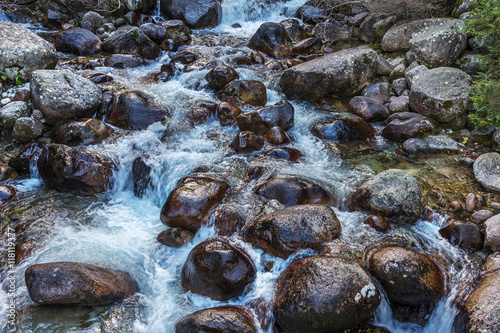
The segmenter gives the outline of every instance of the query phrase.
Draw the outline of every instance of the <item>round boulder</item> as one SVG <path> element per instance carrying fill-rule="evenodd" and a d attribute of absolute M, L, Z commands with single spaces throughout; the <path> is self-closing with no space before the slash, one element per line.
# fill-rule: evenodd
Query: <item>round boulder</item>
<path fill-rule="evenodd" d="M 250 48 L 263 53 L 271 57 L 278 58 L 291 57 L 293 53 L 288 46 L 287 41 L 287 32 L 284 26 L 278 23 L 270 22 L 266 22 L 261 25 L 249 41 L 248 46 Z"/>
<path fill-rule="evenodd" d="M 239 80 L 237 79 L 232 81 L 224 87 L 220 94 L 220 98 L 224 101 L 229 102 L 234 104 L 245 105 L 264 106 L 267 102 L 267 91 L 265 86 L 262 82 L 254 80 Z"/>
<path fill-rule="evenodd" d="M 311 132 L 316 136 L 322 139 L 341 142 L 346 142 L 356 140 L 373 140 L 375 137 L 375 130 L 372 126 L 361 119 L 356 117 L 357 118 L 347 118 L 335 120 L 331 122 L 320 122 L 316 124 L 311 128 Z"/>
<path fill-rule="evenodd" d="M 175 326 L 175 333 L 211 332 L 212 333 L 251 333 L 258 332 L 259 330 L 256 325 L 256 319 L 250 308 L 241 306 L 222 306 L 214 308 L 204 309 L 191 314 L 181 319 Z"/>
<path fill-rule="evenodd" d="M 97 119 L 89 118 L 75 121 L 62 122 L 55 125 L 52 131 L 51 137 L 53 142 L 64 144 L 71 146 L 95 144 L 100 142 L 110 136 L 114 130 L 109 126 Z"/>
<path fill-rule="evenodd" d="M 206 78 L 207 79 L 209 88 L 217 90 L 223 89 L 227 84 L 234 80 L 239 78 L 239 74 L 232 68 L 224 65 L 219 65 L 207 73 Z"/>
<path fill-rule="evenodd" d="M 101 41 L 92 31 L 85 29 L 76 27 L 76 28 L 71 29 L 60 32 L 45 34 L 43 37 L 54 44 L 57 51 L 81 55 L 98 53 L 101 48 Z"/>
<path fill-rule="evenodd" d="M 260 150 L 264 145 L 264 141 L 260 138 L 254 133 L 250 131 L 243 131 L 238 133 L 229 146 L 233 149 L 238 153 L 251 153 Z"/>
<path fill-rule="evenodd" d="M 487 153 L 479 156 L 476 160 L 473 165 L 474 174 L 477 181 L 488 191 L 496 192 L 500 192 L 500 153 Z"/>
<path fill-rule="evenodd" d="M 12 136 L 16 139 L 22 142 L 28 142 L 42 135 L 43 131 L 43 127 L 41 123 L 37 119 L 30 117 L 21 117 L 16 120 L 13 130 Z"/>
<path fill-rule="evenodd" d="M 389 110 L 380 102 L 372 98 L 368 97 L 360 96 L 355 96 L 349 103 L 349 111 L 367 122 L 371 122 L 384 120 L 390 116 Z"/>
<path fill-rule="evenodd" d="M 500 215 L 495 215 L 485 221 L 485 239 L 484 246 L 487 250 L 494 251 L 500 251 Z"/>
<path fill-rule="evenodd" d="M 272 128 L 276 126 L 286 130 L 293 126 L 294 116 L 294 108 L 287 100 L 282 100 L 274 105 L 261 108 L 251 112 L 239 115 L 236 119 L 240 130 L 245 131 L 251 131 L 259 135 L 264 135 Z"/>
<path fill-rule="evenodd" d="M 153 59 L 159 56 L 161 52 L 160 48 L 138 27 L 126 26 L 120 28 L 112 35 L 102 42 L 102 49 L 107 52 L 111 53 L 128 54 L 136 55 L 146 59 Z"/>

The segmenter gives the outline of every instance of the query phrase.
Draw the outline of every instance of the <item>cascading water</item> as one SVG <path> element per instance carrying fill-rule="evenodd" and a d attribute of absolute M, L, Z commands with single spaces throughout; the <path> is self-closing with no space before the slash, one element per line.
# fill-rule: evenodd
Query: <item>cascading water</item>
<path fill-rule="evenodd" d="M 349 191 L 373 174 L 369 168 L 341 158 L 337 153 L 325 148 L 324 144 L 309 133 L 312 124 L 331 115 L 305 102 L 292 102 L 295 109 L 295 125 L 290 132 L 295 138 L 294 146 L 305 155 L 299 163 L 262 158 L 256 155 L 242 156 L 232 154 L 226 147 L 238 131 L 220 126 L 217 120 L 192 128 L 183 127 L 183 122 L 190 107 L 195 101 L 212 100 L 216 97 L 206 87 L 204 78 L 207 70 L 178 74 L 169 81 L 150 85 L 142 83 L 141 78 L 147 73 L 157 71 L 170 57 L 166 55 L 160 60 L 145 67 L 123 70 L 107 68 L 100 69 L 128 87 L 145 91 L 166 104 L 172 112 L 175 132 L 163 139 L 165 127 L 159 123 L 151 126 L 148 130 L 125 134 L 89 149 L 115 157 L 120 166 L 115 176 L 115 187 L 107 194 L 91 198 L 62 197 L 64 205 L 79 213 L 73 214 L 50 213 L 51 229 L 47 241 L 17 267 L 17 291 L 20 309 L 25 309 L 20 324 L 16 329 L 20 332 L 99 332 L 102 318 L 108 308 L 62 310 L 51 312 L 43 307 L 33 307 L 28 297 L 23 275 L 27 267 L 36 263 L 59 261 L 72 261 L 98 264 L 126 271 L 139 283 L 140 292 L 137 298 L 137 311 L 141 314 L 133 320 L 133 332 L 148 333 L 174 332 L 174 325 L 180 318 L 197 310 L 228 304 L 246 305 L 257 298 L 272 302 L 275 279 L 294 259 L 314 252 L 310 251 L 301 252 L 285 260 L 273 257 L 242 242 L 257 266 L 257 277 L 251 288 L 244 295 L 226 302 L 219 302 L 190 292 L 184 293 L 180 284 L 180 271 L 191 249 L 206 238 L 216 234 L 211 225 L 200 228 L 192 242 L 178 249 L 164 246 L 155 241 L 157 234 L 167 228 L 159 220 L 161 207 L 179 179 L 190 174 L 200 165 L 207 165 L 217 170 L 238 193 L 232 193 L 232 204 L 249 217 L 261 207 L 253 207 L 251 198 L 254 183 L 246 183 L 241 175 L 249 166 L 264 165 L 279 175 L 296 175 L 321 184 L 341 198 L 345 198 Z M 280 22 L 306 1 L 296 0 L 261 5 L 261 1 L 226 0 L 222 2 L 223 12 L 222 24 L 208 32 L 218 35 L 230 34 L 248 40 L 262 22 Z M 420 221 L 412 227 L 400 226 L 392 231 L 428 253 L 438 256 L 447 264 L 451 290 L 466 272 L 467 261 L 461 251 L 453 247 L 438 234 L 438 222 Z M 436 306 L 426 327 L 394 320 L 388 301 L 384 299 L 374 318 L 374 324 L 388 328 L 392 333 L 405 332 L 451 332 L 454 314 L 453 301 L 455 294 L 452 292 Z M 366 240 L 383 242 L 384 236 L 362 223 L 365 214 L 335 209 L 342 226 L 341 242 L 349 244 L 353 249 L 363 251 Z M 145 162 L 151 169 L 150 174 L 153 186 L 140 198 L 134 196 L 132 188 L 132 163 L 137 156 L 147 156 Z M 275 89 L 277 77 L 270 72 L 238 68 L 241 79 L 259 79 L 268 87 L 268 105 L 282 100 L 283 95 Z M 46 190 L 34 170 L 31 179 L 14 182 L 14 186 L 28 197 L 43 196 Z M 241 52 L 240 48 L 220 45 L 213 47 L 201 45 L 196 47 L 204 56 L 214 56 L 221 62 L 227 61 L 231 55 Z M 5 290 L 1 290 L 0 295 L 2 317 L 7 311 Z M 268 260 L 275 261 L 271 271 L 264 270 L 263 263 Z M 381 150 L 391 145 L 382 139 L 375 148 Z M 239 23 L 241 28 L 232 28 L 233 23 Z M 204 37 L 195 36 L 195 43 Z"/>
<path fill-rule="evenodd" d="M 1 7 L 0 8 L 0 21 L 8 21 L 6 22 L 10 21 L 9 19 Z"/>

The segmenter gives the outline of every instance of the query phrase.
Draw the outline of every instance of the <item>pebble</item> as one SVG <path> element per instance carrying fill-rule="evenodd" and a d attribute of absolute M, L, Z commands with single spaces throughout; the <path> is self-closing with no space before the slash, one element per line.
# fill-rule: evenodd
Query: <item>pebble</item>
<path fill-rule="evenodd" d="M 494 202 L 490 204 L 490 208 L 496 210 L 500 210 L 500 203 Z"/>
<path fill-rule="evenodd" d="M 480 210 L 472 214 L 471 219 L 471 221 L 477 224 L 481 224 L 494 215 L 493 212 L 492 212 L 488 210 Z"/>
<path fill-rule="evenodd" d="M 478 201 L 476 197 L 473 193 L 469 193 L 466 198 L 465 210 L 469 212 L 473 212 L 476 206 Z"/>
<path fill-rule="evenodd" d="M 11 101 L 11 99 L 9 98 L 5 98 L 0 100 L 0 104 L 2 107 L 10 103 Z"/>

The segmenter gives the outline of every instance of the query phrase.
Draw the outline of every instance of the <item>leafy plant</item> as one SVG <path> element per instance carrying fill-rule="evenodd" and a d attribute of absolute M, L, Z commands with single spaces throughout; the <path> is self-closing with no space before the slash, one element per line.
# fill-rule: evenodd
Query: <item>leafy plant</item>
<path fill-rule="evenodd" d="M 22 74 L 21 72 L 17 72 L 15 79 L 16 77 L 16 81 L 15 81 L 17 85 L 21 85 L 23 83 L 21 79 L 22 79 Z"/>

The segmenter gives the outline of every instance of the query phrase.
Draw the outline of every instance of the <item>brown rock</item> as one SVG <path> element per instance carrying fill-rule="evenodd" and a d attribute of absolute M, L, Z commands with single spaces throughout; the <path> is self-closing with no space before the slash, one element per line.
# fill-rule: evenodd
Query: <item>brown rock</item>
<path fill-rule="evenodd" d="M 459 212 L 463 210 L 462 204 L 457 201 L 452 201 L 448 206 L 448 211 L 453 212 Z"/>
<path fill-rule="evenodd" d="M 220 207 L 215 214 L 214 222 L 216 231 L 219 236 L 230 236 L 236 232 L 239 232 L 245 223 L 245 218 L 235 209 L 231 207 Z"/>
<path fill-rule="evenodd" d="M 469 193 L 466 198 L 465 209 L 468 212 L 473 212 L 478 202 L 477 198 L 476 197 L 473 193 Z"/>
<path fill-rule="evenodd" d="M 293 137 L 287 132 L 278 126 L 275 126 L 268 130 L 264 136 L 264 140 L 268 143 L 274 145 L 279 145 L 286 144 L 290 143 L 294 141 Z"/>
<path fill-rule="evenodd" d="M 364 120 L 368 122 L 372 122 L 377 121 L 384 120 L 390 116 L 389 110 L 380 102 L 372 98 L 368 97 L 360 96 L 355 96 L 349 103 L 349 111 Z"/>
<path fill-rule="evenodd" d="M 245 131 L 251 131 L 259 135 L 264 135 L 272 128 L 276 126 L 286 130 L 293 126 L 294 116 L 294 108 L 287 100 L 283 100 L 273 105 L 264 107 L 248 113 L 240 114 L 236 119 L 240 130 Z"/>
<path fill-rule="evenodd" d="M 36 162 L 43 151 L 44 147 L 43 145 L 37 142 L 33 142 L 24 146 L 9 162 L 9 166 L 14 168 L 16 171 L 24 173 L 29 173 L 31 168 L 36 166 Z"/>
<path fill-rule="evenodd" d="M 221 306 L 223 307 L 218 307 L 201 310 L 191 314 L 181 319 L 175 326 L 175 333 L 211 332 L 212 333 L 252 333 L 260 331 L 255 325 L 256 320 L 255 316 L 249 308 L 241 306 Z"/>
<path fill-rule="evenodd" d="M 3 201 L 8 199 L 16 195 L 17 192 L 13 187 L 5 185 L 0 185 L 0 203 L 4 202 Z"/>
<path fill-rule="evenodd" d="M 371 125 L 358 118 L 347 118 L 333 121 L 334 122 L 321 122 L 314 125 L 311 130 L 312 133 L 319 138 L 334 141 L 345 142 L 355 140 L 373 140 L 375 137 L 375 130 Z"/>
<path fill-rule="evenodd" d="M 265 85 L 262 82 L 253 80 L 232 80 L 229 84 L 225 86 L 221 92 L 220 97 L 223 100 L 234 104 L 245 105 L 264 106 L 267 102 L 267 93 Z"/>
<path fill-rule="evenodd" d="M 77 121 L 70 121 L 58 123 L 53 128 L 51 137 L 53 142 L 73 146 L 95 144 L 100 142 L 109 137 L 114 131 L 112 128 L 101 121 L 93 118 L 86 119 L 82 119 Z"/>
<path fill-rule="evenodd" d="M 9 166 L 0 164 L 0 181 L 16 178 L 18 175 L 14 168 L 13 168 Z"/>
<path fill-rule="evenodd" d="M 379 216 L 369 216 L 363 220 L 363 223 L 369 225 L 376 230 L 380 232 L 384 232 L 388 230 L 389 226 L 389 224 L 383 217 Z"/>
<path fill-rule="evenodd" d="M 302 152 L 297 149 L 289 147 L 279 147 L 277 148 L 272 148 L 268 150 L 265 152 L 265 156 L 270 157 L 277 159 L 287 160 L 292 161 L 296 161 L 300 159 L 303 155 Z"/>
<path fill-rule="evenodd" d="M 157 237 L 157 241 L 164 245 L 171 247 L 178 248 L 189 242 L 194 238 L 194 234 L 188 231 L 178 228 L 171 228 L 161 232 Z"/>
<path fill-rule="evenodd" d="M 262 139 L 258 137 L 255 133 L 248 131 L 243 131 L 238 133 L 234 140 L 231 142 L 230 147 L 238 153 L 251 153 L 258 150 L 262 149 L 264 143 Z"/>
<path fill-rule="evenodd" d="M 263 53 L 271 57 L 278 58 L 292 57 L 293 53 L 289 48 L 287 42 L 287 33 L 285 28 L 281 24 L 270 22 L 266 22 L 261 25 L 249 41 L 248 46 L 250 48 Z"/>
<path fill-rule="evenodd" d="M 237 106 L 231 103 L 227 102 L 221 102 L 217 107 L 217 115 L 219 119 L 222 126 L 231 126 L 236 125 L 236 118 L 242 113 L 241 109 Z"/>
<path fill-rule="evenodd" d="M 28 88 L 22 87 L 18 89 L 17 89 L 13 99 L 12 98 L 13 103 L 15 101 L 22 101 L 27 103 L 29 101 L 30 95 L 30 91 Z"/>
<path fill-rule="evenodd" d="M 207 73 L 206 78 L 208 82 L 208 85 L 210 89 L 220 90 L 224 88 L 227 84 L 234 80 L 239 78 L 238 74 L 232 67 L 221 65 L 216 67 Z"/>
<path fill-rule="evenodd" d="M 472 222 L 477 223 L 475 224 L 480 224 L 484 222 L 490 218 L 494 215 L 493 212 L 492 212 L 488 210 L 480 210 L 472 214 L 471 218 Z"/>
<path fill-rule="evenodd" d="M 304 39 L 297 43 L 292 47 L 292 51 L 297 54 L 309 54 L 314 53 L 320 50 L 322 44 L 320 39 L 315 37 L 311 37 L 311 38 Z"/>

